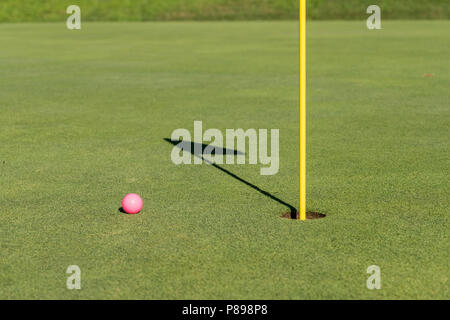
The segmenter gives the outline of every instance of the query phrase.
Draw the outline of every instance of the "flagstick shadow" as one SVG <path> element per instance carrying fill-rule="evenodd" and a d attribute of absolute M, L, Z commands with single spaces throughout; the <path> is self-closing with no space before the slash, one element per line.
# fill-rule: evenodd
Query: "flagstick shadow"
<path fill-rule="evenodd" d="M 255 190 L 267 197 L 285 206 L 290 210 L 290 214 L 292 219 L 297 219 L 297 215 L 298 213 L 295 207 L 286 202 L 282 200 L 270 193 L 247 181 L 226 169 L 214 163 L 212 163 L 203 157 L 203 150 L 208 146 L 204 144 L 201 145 L 202 154 L 197 154 L 193 151 L 198 149 L 194 148 L 197 143 L 186 141 L 174 141 L 168 138 L 164 138 L 165 141 L 170 143 L 178 147 L 183 150 L 185 148 L 189 150 L 193 155 L 199 157 L 210 165 L 226 174 L 250 187 Z M 221 154 L 235 154 L 233 155 L 245 154 L 241 152 L 236 150 L 232 150 L 215 147 L 215 151 Z"/>

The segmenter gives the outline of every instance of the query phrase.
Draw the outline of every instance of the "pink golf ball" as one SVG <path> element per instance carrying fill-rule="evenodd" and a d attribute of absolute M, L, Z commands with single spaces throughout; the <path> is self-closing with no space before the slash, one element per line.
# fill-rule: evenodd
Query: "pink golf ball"
<path fill-rule="evenodd" d="M 138 213 L 142 210 L 143 204 L 143 202 L 140 196 L 136 194 L 132 193 L 128 194 L 123 198 L 122 203 L 122 207 L 125 212 L 129 214 L 134 214 Z"/>

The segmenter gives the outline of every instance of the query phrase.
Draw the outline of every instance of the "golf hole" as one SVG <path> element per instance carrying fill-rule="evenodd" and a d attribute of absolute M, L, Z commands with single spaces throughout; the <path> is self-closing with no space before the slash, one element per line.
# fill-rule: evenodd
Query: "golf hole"
<path fill-rule="evenodd" d="M 306 212 L 306 219 L 308 220 L 312 220 L 324 218 L 326 217 L 326 215 L 321 213 L 315 212 L 308 211 L 310 212 Z M 281 218 L 291 219 L 293 220 L 292 217 L 291 212 L 287 212 L 283 214 L 282 213 Z"/>

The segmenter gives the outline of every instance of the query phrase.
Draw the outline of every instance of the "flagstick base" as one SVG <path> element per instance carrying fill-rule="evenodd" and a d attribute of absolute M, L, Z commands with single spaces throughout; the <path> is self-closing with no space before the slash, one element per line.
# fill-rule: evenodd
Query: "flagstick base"
<path fill-rule="evenodd" d="M 326 215 L 321 213 L 315 212 L 306 212 L 306 220 L 312 220 L 324 218 L 326 217 Z M 283 218 L 295 220 L 298 220 L 298 213 L 294 214 L 293 214 L 290 212 L 285 212 L 281 217 Z"/>

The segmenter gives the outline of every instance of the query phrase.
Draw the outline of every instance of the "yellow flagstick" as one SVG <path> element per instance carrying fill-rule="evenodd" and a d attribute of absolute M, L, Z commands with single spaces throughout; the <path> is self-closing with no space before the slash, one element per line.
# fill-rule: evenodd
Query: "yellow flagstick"
<path fill-rule="evenodd" d="M 299 127 L 300 133 L 300 166 L 299 183 L 300 187 L 299 198 L 299 220 L 306 220 L 306 0 L 300 0 L 299 12 L 300 38 L 300 59 L 299 63 L 300 67 L 300 123 Z"/>

